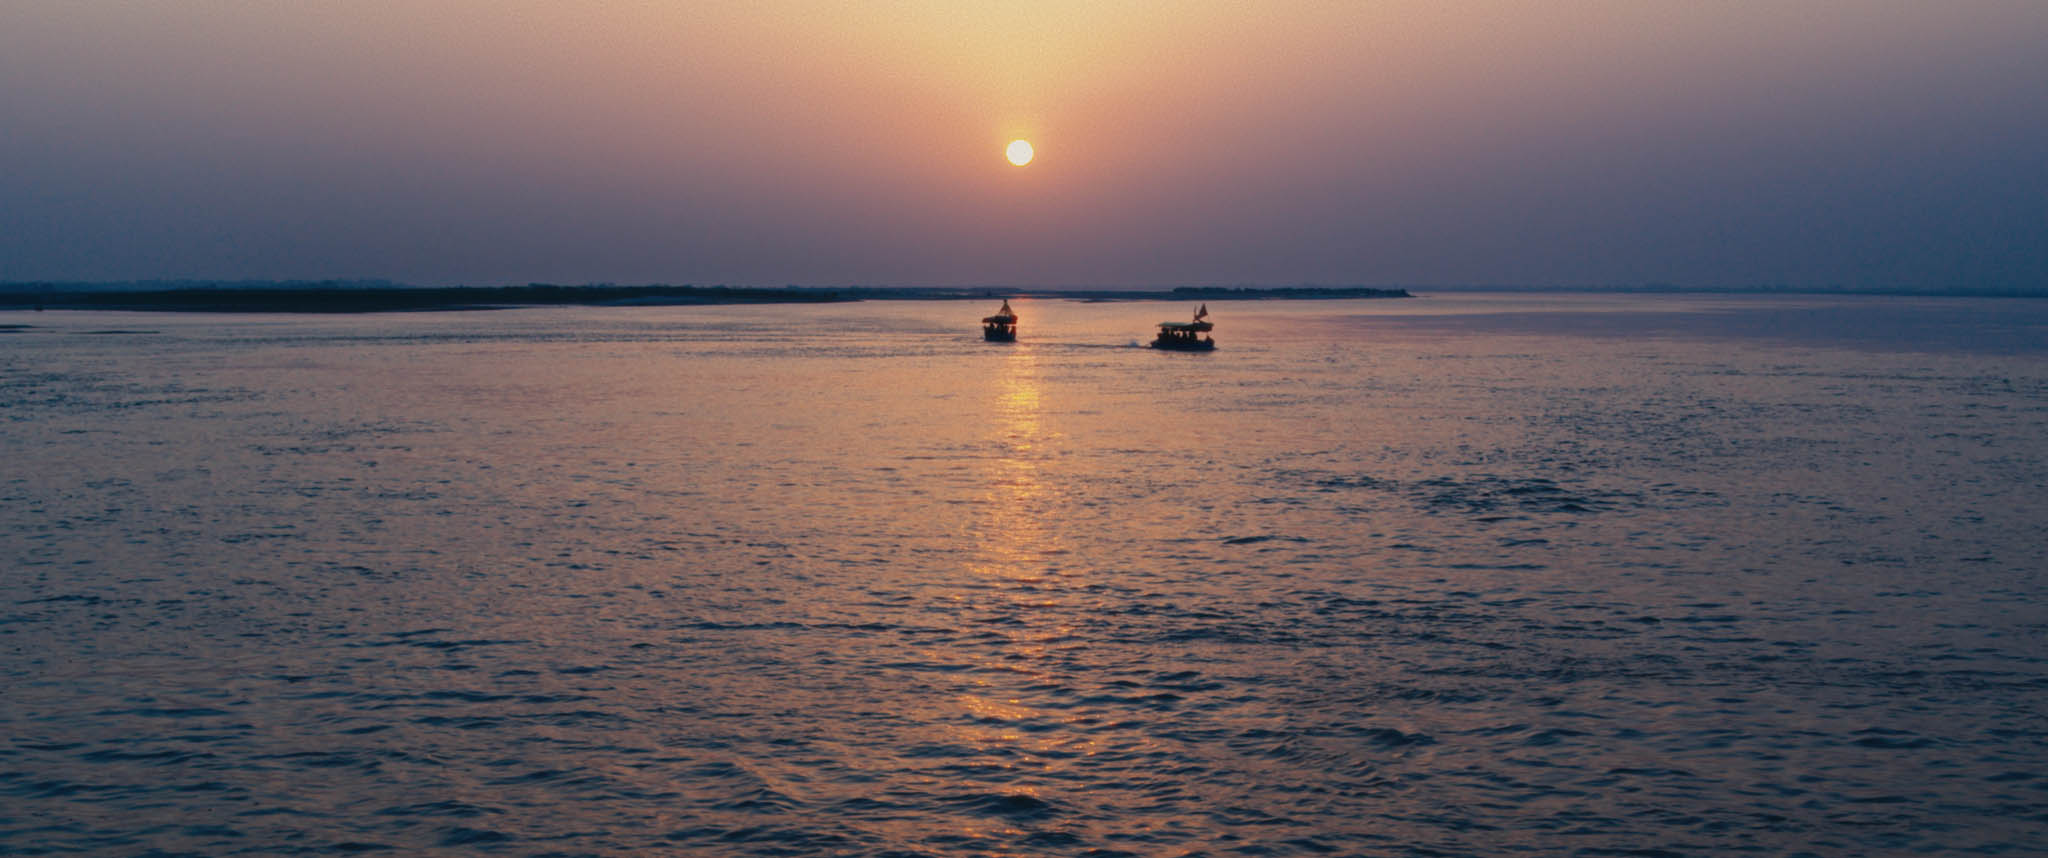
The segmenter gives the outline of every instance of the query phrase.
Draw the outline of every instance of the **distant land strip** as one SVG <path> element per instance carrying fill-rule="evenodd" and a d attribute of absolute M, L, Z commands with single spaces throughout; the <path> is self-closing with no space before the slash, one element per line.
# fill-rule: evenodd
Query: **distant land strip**
<path fill-rule="evenodd" d="M 238 313 L 352 313 L 492 309 L 523 306 L 669 304 L 816 303 L 851 300 L 830 290 L 676 286 L 567 286 L 544 284 L 478 287 L 414 287 L 395 285 L 268 284 L 227 286 L 199 285 L 168 288 L 124 288 L 107 284 L 0 284 L 0 308 Z"/>
<path fill-rule="evenodd" d="M 841 287 L 841 293 L 864 300 L 945 300 L 1023 298 L 1104 302 L 1206 300 L 1311 300 L 1405 298 L 1412 297 L 1405 289 L 1391 288 L 1302 286 L 1298 287 L 1230 287 L 1206 286 L 1148 290 L 1093 288 L 1052 289 L 1048 288 L 956 287 L 859 287 Z"/>
<path fill-rule="evenodd" d="M 478 310 L 533 306 L 636 306 L 844 302 L 867 300 L 954 300 L 1027 296 L 1049 299 L 1103 301 L 1333 299 L 1412 297 L 1405 290 L 1356 287 L 1182 287 L 1170 290 L 1075 290 L 888 287 L 758 287 L 647 285 L 643 286 L 530 284 L 522 286 L 418 287 L 381 281 L 288 281 L 282 282 L 142 281 L 123 283 L 28 282 L 0 283 L 0 309 L 102 310 L 235 313 L 349 313 Z"/>

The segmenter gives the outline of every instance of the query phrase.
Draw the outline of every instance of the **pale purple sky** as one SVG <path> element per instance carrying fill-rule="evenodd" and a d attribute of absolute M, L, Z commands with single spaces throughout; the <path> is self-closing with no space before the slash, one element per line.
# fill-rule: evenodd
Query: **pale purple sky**
<path fill-rule="evenodd" d="M 0 4 L 0 280 L 379 277 L 418 283 L 576 282 L 1149 285 L 1208 283 L 1821 285 L 2048 289 L 2048 3 L 2031 0 L 1384 2 L 577 2 L 573 0 L 14 0 Z M 1040 158 L 1021 169 L 1001 157 L 1009 138 L 1031 138 Z"/>

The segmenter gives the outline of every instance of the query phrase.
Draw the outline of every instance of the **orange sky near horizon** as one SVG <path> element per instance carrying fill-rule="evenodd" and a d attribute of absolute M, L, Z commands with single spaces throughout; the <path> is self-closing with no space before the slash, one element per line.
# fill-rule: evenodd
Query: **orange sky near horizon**
<path fill-rule="evenodd" d="M 1971 214 L 2005 243 L 1971 251 L 2027 278 L 2042 272 L 2042 239 L 2010 234 L 2033 207 L 1993 181 L 2040 165 L 2048 6 L 2015 2 L 1561 3 L 949 3 L 676 2 L 116 0 L 25 0 L 0 11 L 0 105 L 16 121 L 0 152 L 12 166 L 0 194 L 45 209 L 0 242 L 0 278 L 385 276 L 422 282 L 564 280 L 955 283 L 1408 282 L 1923 278 L 1942 274 L 1964 251 L 1944 246 L 1886 269 L 1858 260 L 1880 238 L 1926 230 L 1857 212 L 1886 198 L 1953 212 L 1972 193 L 1991 197 Z M 1832 208 L 1852 215 L 1843 229 L 1789 245 L 1783 230 Z M 1029 169 L 1009 168 L 1002 147 L 1019 137 L 1038 149 Z M 1717 258 L 1716 248 L 1750 235 L 1752 263 Z"/>

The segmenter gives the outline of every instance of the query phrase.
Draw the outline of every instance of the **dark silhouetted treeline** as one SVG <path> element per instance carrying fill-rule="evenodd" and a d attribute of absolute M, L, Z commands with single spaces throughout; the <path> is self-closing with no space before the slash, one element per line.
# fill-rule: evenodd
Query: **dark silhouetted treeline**
<path fill-rule="evenodd" d="M 830 290 L 782 288 L 528 284 L 524 286 L 413 287 L 374 281 L 324 281 L 227 284 L 201 281 L 167 286 L 160 283 L 0 283 L 0 308 L 216 312 L 337 313 L 487 309 L 526 306 L 571 305 L 659 305 L 763 303 L 817 303 L 849 300 Z"/>

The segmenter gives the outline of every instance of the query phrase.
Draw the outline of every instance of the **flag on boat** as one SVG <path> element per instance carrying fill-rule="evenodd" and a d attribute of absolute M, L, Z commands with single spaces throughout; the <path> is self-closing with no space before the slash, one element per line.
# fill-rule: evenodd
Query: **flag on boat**
<path fill-rule="evenodd" d="M 1205 302 L 1198 310 L 1194 317 L 1194 321 L 1199 321 L 1208 315 Z"/>

